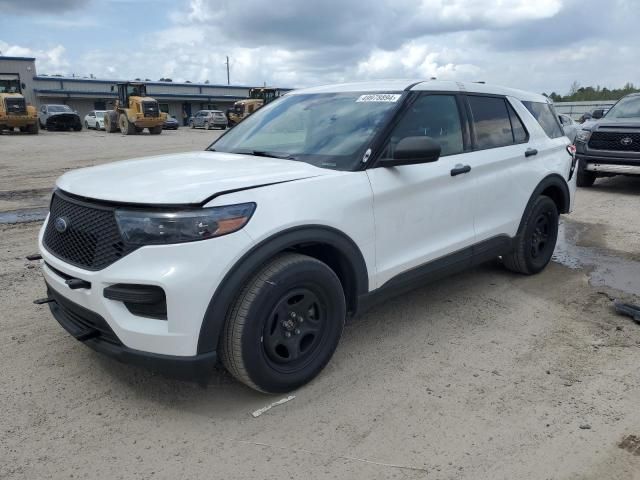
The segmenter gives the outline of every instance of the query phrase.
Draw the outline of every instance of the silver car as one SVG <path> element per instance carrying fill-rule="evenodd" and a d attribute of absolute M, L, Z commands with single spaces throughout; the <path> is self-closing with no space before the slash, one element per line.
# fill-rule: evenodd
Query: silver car
<path fill-rule="evenodd" d="M 572 119 L 569 115 L 563 114 L 559 114 L 558 118 L 561 124 L 565 135 L 574 143 L 577 133 L 580 128 L 579 124 Z"/>
<path fill-rule="evenodd" d="M 216 128 L 227 129 L 227 119 L 224 113 L 218 110 L 200 110 L 190 119 L 189 124 L 191 128 L 203 128 L 207 129 Z"/>

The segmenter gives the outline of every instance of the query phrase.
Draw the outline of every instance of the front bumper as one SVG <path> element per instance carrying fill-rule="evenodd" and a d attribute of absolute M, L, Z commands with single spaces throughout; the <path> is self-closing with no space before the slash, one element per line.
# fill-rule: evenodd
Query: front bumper
<path fill-rule="evenodd" d="M 49 307 L 53 316 L 67 332 L 93 349 L 111 357 L 121 362 L 145 367 L 173 377 L 195 379 L 205 379 L 212 371 L 217 361 L 216 351 L 193 356 L 173 356 L 150 353 L 129 348 L 123 345 L 102 317 L 70 301 L 47 284 L 47 293 L 50 300 Z"/>
<path fill-rule="evenodd" d="M 43 276 L 49 287 L 69 301 L 101 317 L 124 347 L 130 350 L 162 355 L 189 357 L 208 352 L 197 352 L 200 330 L 210 301 L 225 275 L 251 245 L 251 239 L 244 230 L 214 239 L 180 244 L 147 246 L 137 249 L 102 270 L 90 271 L 68 264 L 48 251 L 42 242 L 48 217 L 39 235 L 39 249 L 44 261 L 42 266 Z M 163 289 L 166 297 L 167 320 L 137 315 L 128 310 L 123 302 L 105 298 L 104 289 L 116 284 L 153 285 Z M 88 288 L 71 289 L 61 274 L 90 283 Z"/>
<path fill-rule="evenodd" d="M 640 175 L 640 152 L 634 158 L 609 155 L 597 155 L 582 153 L 578 153 L 577 157 L 580 162 L 583 169 L 589 171 L 597 173 L 616 174 Z"/>

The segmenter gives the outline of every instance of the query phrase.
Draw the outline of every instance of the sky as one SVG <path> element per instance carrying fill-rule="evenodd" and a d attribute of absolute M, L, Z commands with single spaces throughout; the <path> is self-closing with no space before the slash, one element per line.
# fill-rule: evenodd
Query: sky
<path fill-rule="evenodd" d="M 269 85 L 293 88 L 348 81 L 397 78 L 430 78 L 479 81 L 539 92 L 567 94 L 574 80 L 583 86 L 596 85 L 615 89 L 630 81 L 640 86 L 640 0 L 212 0 L 0 0 L 0 52 L 7 56 L 36 56 L 38 74 L 71 74 L 112 79 L 148 78 L 226 84 L 226 55 L 230 58 L 231 83 L 239 85 Z"/>

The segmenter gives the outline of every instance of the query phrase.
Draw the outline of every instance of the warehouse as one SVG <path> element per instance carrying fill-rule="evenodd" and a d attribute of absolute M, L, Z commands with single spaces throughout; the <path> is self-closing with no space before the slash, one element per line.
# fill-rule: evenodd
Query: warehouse
<path fill-rule="evenodd" d="M 103 79 L 40 75 L 36 72 L 36 59 L 28 57 L 12 57 L 0 56 L 0 74 L 17 74 L 21 81 L 24 95 L 28 103 L 39 107 L 46 104 L 66 104 L 78 112 L 81 118 L 92 110 L 103 110 L 112 108 L 117 94 L 116 83 L 128 80 L 118 79 Z M 156 82 L 147 82 L 147 93 L 158 100 L 160 109 L 179 119 L 185 114 L 189 116 L 201 109 L 217 109 L 224 110 L 238 100 L 247 98 L 251 86 L 221 85 L 194 83 Z"/>

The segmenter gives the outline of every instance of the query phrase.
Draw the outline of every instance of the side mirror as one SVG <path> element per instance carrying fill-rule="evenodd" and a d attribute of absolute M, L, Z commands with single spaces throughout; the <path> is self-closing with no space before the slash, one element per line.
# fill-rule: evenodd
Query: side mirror
<path fill-rule="evenodd" d="M 392 167 L 406 165 L 428 163 L 437 161 L 441 153 L 441 146 L 434 140 L 430 137 L 424 136 L 418 136 L 414 137 L 405 137 L 399 142 L 394 151 L 392 159 L 384 159 L 380 161 L 380 165 L 384 167 Z"/>
<path fill-rule="evenodd" d="M 593 119 L 600 119 L 604 116 L 604 112 L 602 109 L 598 109 L 593 111 L 592 116 Z"/>

